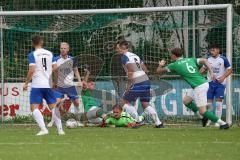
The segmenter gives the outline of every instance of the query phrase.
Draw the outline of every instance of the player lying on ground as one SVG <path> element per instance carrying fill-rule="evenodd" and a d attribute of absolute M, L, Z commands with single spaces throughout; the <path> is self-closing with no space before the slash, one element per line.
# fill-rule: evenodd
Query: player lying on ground
<path fill-rule="evenodd" d="M 43 103 L 43 99 L 45 99 L 49 107 L 53 109 L 52 114 L 55 123 L 57 127 L 57 130 L 59 135 L 63 135 L 65 134 L 63 130 L 62 129 L 62 125 L 60 115 L 53 111 L 56 106 L 56 99 L 53 90 L 51 89 L 52 79 L 51 80 L 53 68 L 54 69 L 56 69 L 56 63 L 54 60 L 52 52 L 49 51 L 43 48 L 43 39 L 39 36 L 34 36 L 32 39 L 33 46 L 35 50 L 29 53 L 28 57 L 29 63 L 29 68 L 26 80 L 23 88 L 26 92 L 29 83 L 32 78 L 32 86 L 30 96 L 30 105 L 33 116 L 41 130 L 36 134 L 39 136 L 48 134 L 48 130 L 45 126 L 44 120 L 42 114 L 39 109 L 38 110 L 39 105 Z"/>
<path fill-rule="evenodd" d="M 221 119 L 222 113 L 222 105 L 224 97 L 225 86 L 226 82 L 226 78 L 232 73 L 232 69 L 230 64 L 227 58 L 221 54 L 219 46 L 215 45 L 211 45 L 210 47 L 210 51 L 211 55 L 207 59 L 211 67 L 216 78 L 215 80 L 212 80 L 209 73 L 208 74 L 207 79 L 208 77 L 209 87 L 207 95 L 207 100 L 208 104 L 207 106 L 208 110 L 212 112 L 213 110 L 213 101 L 215 97 L 216 104 L 215 102 L 216 106 L 215 115 L 220 119 Z M 207 69 L 207 68 L 203 66 L 201 69 L 201 72 L 205 72 Z M 215 123 L 215 127 L 219 127 L 219 123 Z M 207 126 L 209 126 L 211 122 L 210 119 L 207 124 Z"/>
<path fill-rule="evenodd" d="M 159 66 L 157 69 L 157 73 L 161 74 L 165 72 L 173 72 L 181 76 L 193 89 L 189 92 L 187 94 L 184 98 L 183 101 L 184 105 L 190 109 L 195 113 L 199 112 L 203 117 L 202 119 L 203 125 L 204 128 L 209 118 L 212 122 L 217 123 L 220 125 L 220 129 L 228 129 L 229 125 L 225 122 L 214 115 L 213 113 L 206 110 L 207 100 L 207 93 L 209 86 L 207 80 L 200 74 L 199 70 L 199 66 L 204 65 L 208 70 L 212 80 L 216 80 L 210 65 L 207 61 L 206 59 L 201 58 L 195 59 L 197 58 L 183 58 L 183 50 L 179 48 L 176 48 L 171 51 L 171 60 L 175 62 L 171 63 L 165 67 L 164 67 L 166 63 L 163 59 L 159 62 Z"/>
<path fill-rule="evenodd" d="M 69 55 L 69 44 L 63 41 L 60 45 L 60 55 L 56 57 L 55 58 L 57 65 L 57 71 L 56 80 L 55 84 L 57 84 L 55 92 L 55 95 L 57 99 L 57 107 L 55 108 L 56 112 L 59 112 L 59 108 L 61 100 L 62 99 L 64 98 L 64 95 L 67 95 L 75 106 L 75 116 L 79 127 L 84 125 L 80 122 L 80 115 L 81 115 L 79 107 L 80 102 L 76 87 L 78 87 L 82 86 L 82 84 L 79 72 L 73 57 Z M 47 126 L 51 128 L 54 123 L 53 117 L 50 122 L 49 122 Z M 78 81 L 78 83 L 74 83 L 74 75 L 75 75 Z"/>
<path fill-rule="evenodd" d="M 138 125 L 136 120 L 132 117 L 131 116 L 131 115 L 125 112 L 123 112 L 122 107 L 120 105 L 116 104 L 113 108 L 113 113 L 109 115 L 108 114 L 102 124 L 102 127 L 110 126 L 119 127 L 134 127 Z M 138 118 L 142 118 L 142 116 L 141 116 Z"/>
<path fill-rule="evenodd" d="M 155 127 L 158 128 L 164 128 L 163 124 L 159 119 L 157 113 L 154 108 L 150 106 L 149 102 L 151 98 L 150 87 L 150 82 L 148 77 L 146 73 L 147 70 L 146 67 L 139 57 L 136 54 L 129 52 L 129 42 L 125 41 L 122 41 L 117 44 L 116 50 L 121 56 L 121 61 L 124 68 L 127 74 L 128 80 L 127 86 L 125 91 L 123 95 L 123 99 L 124 103 L 123 109 L 133 117 L 133 118 L 138 120 L 138 113 L 135 107 L 132 106 L 131 103 L 136 101 L 137 98 L 140 98 L 141 103 L 145 113 L 151 117 L 155 123 Z"/>
<path fill-rule="evenodd" d="M 95 83 L 90 77 L 89 79 L 90 72 L 86 69 L 85 68 L 86 75 L 84 76 L 84 80 L 82 80 L 86 83 L 83 86 L 82 94 L 81 95 L 84 108 L 85 115 L 84 118 L 85 118 L 84 121 L 87 122 L 95 124 L 100 124 L 102 121 L 102 117 L 104 114 L 102 109 L 99 105 L 98 107 L 97 101 L 95 97 L 93 97 L 92 92 L 94 91 L 95 87 Z"/>

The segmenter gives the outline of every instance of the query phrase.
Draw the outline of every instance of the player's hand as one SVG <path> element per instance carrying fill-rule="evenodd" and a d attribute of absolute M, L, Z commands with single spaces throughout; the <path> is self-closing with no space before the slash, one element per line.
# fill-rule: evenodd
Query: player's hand
<path fill-rule="evenodd" d="M 83 86 L 83 82 L 79 81 L 81 82 L 77 82 L 76 85 L 78 87 L 82 87 Z"/>
<path fill-rule="evenodd" d="M 133 123 L 128 123 L 127 127 L 130 128 L 131 128 L 135 126 L 136 126 L 136 122 L 131 122 Z"/>
<path fill-rule="evenodd" d="M 216 78 L 215 74 L 212 74 L 211 76 L 211 80 L 214 81 L 216 80 Z"/>
<path fill-rule="evenodd" d="M 90 71 L 88 69 L 84 69 L 85 74 L 90 74 Z"/>
<path fill-rule="evenodd" d="M 23 91 L 27 91 L 28 87 L 28 84 L 26 83 L 24 83 L 23 87 Z"/>
<path fill-rule="evenodd" d="M 57 87 L 57 83 L 53 83 L 53 89 L 56 89 Z"/>
<path fill-rule="evenodd" d="M 82 80 L 82 85 L 83 89 L 87 89 L 88 87 L 88 86 L 87 82 L 83 81 Z"/>
<path fill-rule="evenodd" d="M 223 83 L 225 79 L 224 75 L 223 77 L 222 75 L 221 77 L 216 80 L 220 83 Z"/>
<path fill-rule="evenodd" d="M 107 127 L 107 123 L 106 123 L 105 119 L 103 119 L 101 125 L 100 123 L 100 127 Z"/>
<path fill-rule="evenodd" d="M 159 60 L 159 65 L 160 67 L 164 67 L 166 63 L 166 61 L 165 60 L 161 60 L 160 62 Z"/>

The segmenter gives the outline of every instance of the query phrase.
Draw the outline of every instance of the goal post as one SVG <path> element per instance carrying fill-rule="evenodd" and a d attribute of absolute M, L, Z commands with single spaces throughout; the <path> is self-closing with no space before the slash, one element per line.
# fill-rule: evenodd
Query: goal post
<path fill-rule="evenodd" d="M 83 17 L 78 17 L 80 22 L 86 20 L 83 15 L 97 15 L 120 14 L 139 14 L 159 12 L 163 13 L 168 12 L 182 12 L 186 11 L 213 10 L 226 10 L 226 44 L 223 45 L 226 47 L 226 55 L 230 63 L 232 63 L 232 28 L 233 10 L 231 4 L 218 4 L 216 5 L 207 5 L 185 6 L 159 7 L 132 8 L 101 9 L 75 10 L 53 10 L 31 11 L 0 11 L 1 43 L 0 47 L 1 55 L 1 85 L 2 89 L 1 91 L 1 95 L 4 95 L 4 72 L 5 74 L 4 65 L 4 40 L 4 36 L 3 31 L 4 27 L 10 29 L 3 24 L 7 22 L 3 22 L 5 17 L 13 17 L 13 20 L 9 20 L 12 24 L 18 23 L 17 19 L 13 16 L 52 16 L 63 15 L 70 16 L 69 21 L 71 21 L 71 16 L 77 15 Z M 226 90 L 226 121 L 230 124 L 232 124 L 232 87 L 231 76 L 227 79 Z M 33 28 L 37 26 L 30 26 L 30 30 L 29 28 L 25 30 L 21 28 L 19 28 L 23 30 L 29 33 L 29 32 L 42 34 L 51 32 L 54 35 L 58 33 L 64 34 L 65 32 L 69 32 L 69 30 L 64 30 L 58 31 L 52 30 L 42 30 Z M 145 20 L 149 17 L 141 18 L 135 18 L 136 23 L 129 22 L 129 25 L 133 25 L 138 24 L 139 26 L 147 24 L 153 21 L 151 20 Z M 81 27 L 75 28 L 74 27 L 74 32 L 77 32 L 79 28 L 83 30 L 87 30 L 88 25 L 83 27 L 77 20 L 72 20 L 72 21 Z M 61 27 L 60 25 L 48 24 L 43 21 L 41 25 L 48 29 L 50 28 L 59 27 L 61 28 L 64 24 Z M 156 25 L 159 24 L 158 18 L 167 18 L 165 17 L 161 17 L 161 15 L 156 15 L 157 23 L 151 23 L 152 27 L 160 27 Z M 173 16 L 175 15 L 168 15 L 168 19 L 172 19 L 173 27 L 177 27 L 176 26 Z M 118 22 L 117 18 L 121 17 L 121 15 L 117 16 L 115 21 L 110 21 L 109 24 L 113 25 Z M 158 33 L 167 37 L 169 33 L 168 32 L 167 27 L 166 29 L 165 29 L 167 33 Z M 4 106 L 4 98 L 5 97 L 1 96 L 1 106 Z M 114 30 L 114 33 L 111 31 L 107 34 L 118 34 L 118 31 Z M 183 28 L 181 34 L 177 35 L 178 36 L 182 34 L 182 37 L 184 37 L 185 31 Z M 4 107 L 1 107 L 2 112 L 2 121 L 3 119 Z M 187 44 L 183 43 L 182 47 L 186 49 Z M 162 49 L 158 45 L 158 50 L 152 52 L 154 53 Z M 135 41 L 133 35 L 130 40 Z M 179 41 L 184 41 L 184 38 L 180 38 Z M 24 21 L 19 23 L 32 23 Z M 146 22 L 143 24 L 142 20 L 143 18 Z M 97 34 L 102 34 L 95 31 L 93 31 Z M 16 27 L 12 29 L 16 32 Z M 151 45 L 149 45 L 149 50 L 151 50 Z M 150 55 L 149 56 L 154 59 L 154 56 Z M 122 21 L 121 23 L 126 23 L 126 21 Z M 148 45 L 144 42 L 142 42 L 146 46 Z M 100 21 L 97 25 L 101 25 Z M 64 37 L 60 39 L 64 41 Z M 91 48 L 87 51 L 91 52 Z M 66 38 L 71 39 L 71 36 Z M 52 40 L 55 38 L 51 36 Z M 164 42 L 159 41 L 160 44 Z M 155 17 L 153 14 L 153 20 Z M 54 19 L 53 17 L 48 19 Z M 69 20 L 63 18 L 63 20 Z M 146 31 L 147 34 L 150 31 Z M 54 43 L 53 41 L 48 43 Z M 25 51 L 23 48 L 21 51 Z M 137 37 L 142 37 L 140 36 L 134 36 Z M 115 18 L 114 16 L 110 18 Z M 95 19 L 93 17 L 92 21 Z M 30 48 L 29 46 L 25 48 Z M 101 50 L 97 52 L 102 52 Z M 164 49 L 167 50 L 167 48 Z"/>

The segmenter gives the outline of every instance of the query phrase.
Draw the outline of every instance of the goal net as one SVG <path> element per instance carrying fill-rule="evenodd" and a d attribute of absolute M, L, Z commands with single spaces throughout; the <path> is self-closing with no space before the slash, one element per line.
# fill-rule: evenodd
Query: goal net
<path fill-rule="evenodd" d="M 146 64 L 152 84 L 152 93 L 153 97 L 151 101 L 152 106 L 155 107 L 160 117 L 174 123 L 181 123 L 198 118 L 182 104 L 182 98 L 190 87 L 180 77 L 173 74 L 168 74 L 164 76 L 160 76 L 156 74 L 156 70 L 159 60 L 164 59 L 170 64 L 170 50 L 176 47 L 184 48 L 185 52 L 185 57 L 206 57 L 208 53 L 208 47 L 211 43 L 215 43 L 221 46 L 222 53 L 230 57 L 231 51 L 231 43 L 226 43 L 232 38 L 227 36 L 229 25 L 227 10 L 227 5 L 217 8 L 214 5 L 210 6 L 202 6 L 196 9 L 191 9 L 191 7 L 182 8 L 182 10 L 177 7 L 151 8 L 100 10 L 64 11 L 36 11 L 35 13 L 25 12 L 9 12 L 2 16 L 0 21 L 3 54 L 3 58 L 1 70 L 2 81 L 4 86 L 2 90 L 3 95 L 1 99 L 1 118 L 6 122 L 16 122 L 20 119 L 31 114 L 29 104 L 29 92 L 22 92 L 23 83 L 27 74 L 28 64 L 27 55 L 32 50 L 31 41 L 31 37 L 36 34 L 44 37 L 44 47 L 58 56 L 61 42 L 67 42 L 70 46 L 70 54 L 76 57 L 77 63 L 81 76 L 84 77 L 84 69 L 87 68 L 91 73 L 92 78 L 96 81 L 95 96 L 106 111 L 110 110 L 113 105 L 121 100 L 121 94 L 123 93 L 126 81 L 126 74 L 123 69 L 120 62 L 120 57 L 115 51 L 115 45 L 120 40 L 128 40 L 131 44 L 131 51 L 137 54 Z M 232 105 L 229 99 L 227 99 L 227 106 L 225 101 L 224 117 L 228 106 L 232 109 Z M 44 104 L 41 108 L 43 113 L 48 117 L 49 112 Z M 135 105 L 140 113 L 143 112 L 137 100 Z M 227 90 L 227 94 L 232 95 L 232 91 Z M 66 106 L 70 107 L 71 103 L 67 103 Z"/>

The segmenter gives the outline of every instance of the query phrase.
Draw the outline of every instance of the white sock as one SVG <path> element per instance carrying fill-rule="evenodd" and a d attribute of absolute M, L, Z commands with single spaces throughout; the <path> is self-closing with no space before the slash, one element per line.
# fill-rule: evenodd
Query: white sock
<path fill-rule="evenodd" d="M 133 118 L 138 122 L 139 120 L 139 116 L 137 111 L 135 107 L 131 106 L 128 104 L 124 104 L 123 108 L 125 112 L 129 113 L 132 117 Z"/>
<path fill-rule="evenodd" d="M 53 116 L 54 118 L 53 113 L 54 115 L 53 110 L 51 116 L 52 114 L 51 119 L 51 121 L 49 121 L 53 123 L 54 121 L 54 120 Z"/>
<path fill-rule="evenodd" d="M 207 103 L 207 109 L 210 113 L 211 111 L 212 113 L 213 109 L 212 103 Z"/>
<path fill-rule="evenodd" d="M 200 119 L 203 119 L 203 117 L 199 112 L 198 110 L 196 114 L 199 116 Z"/>
<path fill-rule="evenodd" d="M 41 130 L 45 130 L 46 129 L 44 121 L 42 114 L 39 109 L 33 109 L 35 110 L 31 113 L 33 113 L 33 117 L 36 121 L 38 125 L 41 129 Z"/>
<path fill-rule="evenodd" d="M 78 121 L 80 121 L 81 117 L 81 115 L 80 111 L 79 106 L 74 106 L 74 113 L 77 120 Z"/>
<path fill-rule="evenodd" d="M 222 102 L 216 102 L 216 108 L 215 115 L 220 119 L 221 119 L 222 113 Z"/>
<path fill-rule="evenodd" d="M 217 123 L 220 125 L 225 125 L 227 123 L 223 121 L 224 120 L 218 119 Z"/>
<path fill-rule="evenodd" d="M 62 129 L 62 125 L 60 112 L 58 107 L 56 107 L 52 109 L 52 113 L 53 119 L 57 127 L 58 131 L 61 131 Z"/>
<path fill-rule="evenodd" d="M 157 114 L 158 113 L 154 110 L 155 109 L 150 106 L 148 106 L 148 107 L 144 109 L 144 112 L 151 117 L 154 121 L 156 126 L 161 124 L 162 123 L 159 119 Z"/>

